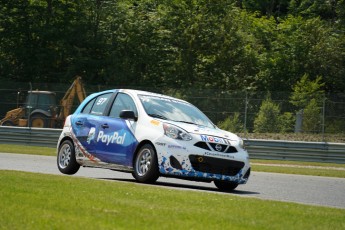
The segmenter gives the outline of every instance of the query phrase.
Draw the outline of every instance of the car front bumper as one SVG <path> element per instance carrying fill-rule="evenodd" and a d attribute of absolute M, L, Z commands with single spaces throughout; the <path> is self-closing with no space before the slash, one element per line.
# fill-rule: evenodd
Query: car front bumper
<path fill-rule="evenodd" d="M 240 184 L 244 184 L 247 182 L 250 175 L 250 165 L 247 151 L 237 146 L 236 151 L 231 153 L 208 150 L 195 146 L 199 141 L 190 142 L 175 140 L 165 137 L 163 137 L 154 143 L 157 151 L 159 170 L 162 175 L 171 176 L 203 181 L 212 181 L 217 180 L 234 182 Z"/>

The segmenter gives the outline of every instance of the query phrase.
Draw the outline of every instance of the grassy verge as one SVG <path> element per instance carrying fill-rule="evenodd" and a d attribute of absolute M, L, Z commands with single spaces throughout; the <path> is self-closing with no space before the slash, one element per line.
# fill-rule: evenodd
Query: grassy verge
<path fill-rule="evenodd" d="M 318 176 L 336 177 L 345 178 L 345 169 L 345 164 L 318 163 L 314 162 L 303 162 L 287 161 L 265 160 L 259 160 L 251 159 L 252 166 L 252 170 L 260 172 L 269 172 L 291 174 L 309 175 Z M 56 156 L 56 149 L 54 148 L 40 147 L 30 146 L 10 145 L 0 144 L 0 151 L 3 152 L 11 153 L 32 154 L 39 155 Z M 344 170 L 337 170 L 338 167 Z M 301 167 L 294 167 L 296 166 L 303 166 Z"/>
<path fill-rule="evenodd" d="M 25 154 L 38 155 L 55 156 L 56 154 L 56 148 L 42 147 L 32 146 L 18 145 L 0 144 L 0 152 L 11 153 L 18 153 Z"/>
<path fill-rule="evenodd" d="M 142 185 L 133 183 L 113 182 L 82 178 L 36 174 L 24 172 L 0 171 L 1 184 L 0 189 L 1 200 L 0 221 L 2 229 L 140 229 L 291 229 L 345 229 L 345 210 L 332 208 L 311 206 L 291 203 L 262 200 L 253 198 L 244 198 L 221 193 L 217 194 L 175 190 Z"/>
<path fill-rule="evenodd" d="M 315 176 L 338 177 L 341 178 L 345 178 L 345 164 L 320 163 L 314 162 L 304 162 L 288 161 L 266 160 L 251 160 L 252 168 L 253 171 L 264 172 L 282 173 L 287 174 L 310 175 Z"/>

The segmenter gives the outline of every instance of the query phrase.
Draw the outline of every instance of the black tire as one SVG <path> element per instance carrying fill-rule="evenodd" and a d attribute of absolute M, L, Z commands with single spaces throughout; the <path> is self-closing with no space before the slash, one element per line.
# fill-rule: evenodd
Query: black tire
<path fill-rule="evenodd" d="M 215 186 L 220 190 L 223 191 L 232 191 L 237 188 L 238 184 L 233 182 L 225 181 L 214 181 Z"/>
<path fill-rule="evenodd" d="M 32 127 L 42 128 L 46 128 L 49 127 L 49 118 L 43 114 L 39 113 L 34 113 L 30 118 L 29 126 Z"/>
<path fill-rule="evenodd" d="M 139 150 L 135 158 L 134 163 L 134 168 L 133 177 L 138 181 L 144 183 L 153 183 L 157 180 L 159 176 L 158 163 L 157 156 L 156 152 L 154 148 L 151 144 L 144 144 Z"/>
<path fill-rule="evenodd" d="M 75 151 L 73 143 L 69 140 L 65 140 L 59 147 L 58 153 L 57 156 L 57 165 L 60 172 L 66 174 L 70 175 L 74 174 L 79 170 L 80 166 L 77 162 L 76 159 L 75 155 Z"/>

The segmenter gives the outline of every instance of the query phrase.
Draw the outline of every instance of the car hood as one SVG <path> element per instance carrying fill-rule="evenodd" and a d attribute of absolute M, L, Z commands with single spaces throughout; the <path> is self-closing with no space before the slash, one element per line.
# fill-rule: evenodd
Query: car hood
<path fill-rule="evenodd" d="M 198 135 L 198 134 L 202 135 L 206 135 L 210 136 L 219 137 L 225 138 L 231 140 L 238 140 L 239 138 L 236 134 L 217 128 L 211 128 L 199 125 L 183 123 L 184 122 L 169 122 L 183 129 L 189 133 L 195 134 Z"/>

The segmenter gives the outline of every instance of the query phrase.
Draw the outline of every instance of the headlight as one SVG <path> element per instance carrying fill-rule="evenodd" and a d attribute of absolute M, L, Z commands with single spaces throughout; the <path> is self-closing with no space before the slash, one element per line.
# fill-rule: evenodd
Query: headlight
<path fill-rule="evenodd" d="M 193 140 L 192 139 L 191 135 L 187 133 L 187 132 L 176 126 L 169 124 L 165 123 L 163 124 L 164 134 L 167 136 L 171 138 L 176 139 L 187 141 Z"/>
<path fill-rule="evenodd" d="M 239 146 L 243 149 L 245 149 L 245 143 L 242 138 L 239 138 Z"/>

